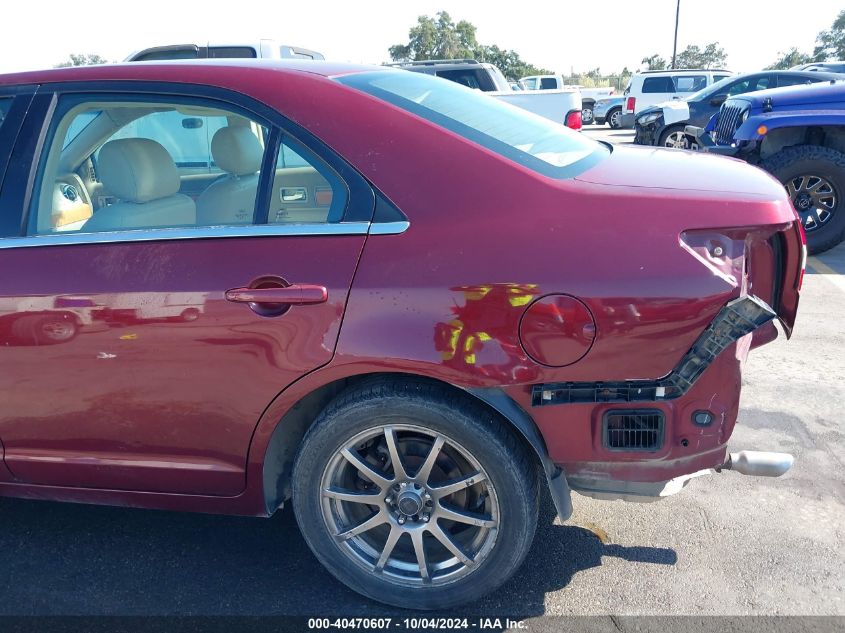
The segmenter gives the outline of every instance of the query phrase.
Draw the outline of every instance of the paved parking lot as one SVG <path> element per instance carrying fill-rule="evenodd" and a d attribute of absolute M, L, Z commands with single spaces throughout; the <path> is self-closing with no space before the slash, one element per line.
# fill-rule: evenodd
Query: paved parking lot
<path fill-rule="evenodd" d="M 633 129 L 624 129 L 614 130 L 606 125 L 594 125 L 583 126 L 582 131 L 592 138 L 609 142 L 616 144 L 633 143 L 634 133 Z"/>
<path fill-rule="evenodd" d="M 794 336 L 753 352 L 746 369 L 742 409 L 731 447 L 788 451 L 797 457 L 793 470 L 780 480 L 758 479 L 727 473 L 697 479 L 677 497 L 646 505 L 600 502 L 575 495 L 573 519 L 562 525 L 556 521 L 546 499 L 535 544 L 523 569 L 498 592 L 464 610 L 470 614 L 528 617 L 550 614 L 845 614 L 845 445 L 841 423 L 845 391 L 845 245 L 810 261 Z M 297 614 L 374 615 L 397 613 L 367 601 L 342 586 L 320 567 L 304 544 L 288 507 L 269 520 L 185 514 L 0 499 L 0 561 L 0 614 Z M 593 126 L 587 134 L 628 135 Z"/>

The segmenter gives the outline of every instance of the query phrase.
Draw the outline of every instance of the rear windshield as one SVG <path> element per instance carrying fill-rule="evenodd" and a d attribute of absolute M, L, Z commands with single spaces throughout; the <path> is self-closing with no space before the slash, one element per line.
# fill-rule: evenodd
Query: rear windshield
<path fill-rule="evenodd" d="M 419 73 L 397 70 L 352 74 L 336 78 L 339 82 L 372 95 L 439 125 L 511 160 L 545 175 L 558 178 L 571 177 L 590 167 L 609 154 L 609 148 L 557 123 L 452 82 Z"/>

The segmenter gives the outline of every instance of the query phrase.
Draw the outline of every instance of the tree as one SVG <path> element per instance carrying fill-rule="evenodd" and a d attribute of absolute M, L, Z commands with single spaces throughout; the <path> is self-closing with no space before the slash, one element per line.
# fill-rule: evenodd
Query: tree
<path fill-rule="evenodd" d="M 419 16 L 417 25 L 409 29 L 409 44 L 397 44 L 389 48 L 389 54 L 394 61 L 414 61 L 434 59 L 450 59 L 471 57 L 478 45 L 475 35 L 476 27 L 466 21 L 461 21 L 455 24 L 447 12 L 441 11 L 433 18 L 429 16 Z"/>
<path fill-rule="evenodd" d="M 830 30 L 825 30 L 820 32 L 817 37 L 812 61 L 839 60 L 845 59 L 845 10 L 842 10 L 833 23 Z"/>
<path fill-rule="evenodd" d="M 703 50 L 696 45 L 689 45 L 677 55 L 676 68 L 697 69 L 701 69 L 720 68 L 726 65 L 727 55 L 723 48 L 719 47 L 718 41 L 713 43 L 707 44 Z"/>
<path fill-rule="evenodd" d="M 648 57 L 642 59 L 641 63 L 647 66 L 646 70 L 663 70 L 668 68 L 668 64 L 666 60 L 658 54 L 655 54 Z"/>
<path fill-rule="evenodd" d="M 95 65 L 108 63 L 108 60 L 96 54 L 70 54 L 69 59 L 54 66 L 58 68 L 76 66 Z"/>
<path fill-rule="evenodd" d="M 498 67 L 509 80 L 516 80 L 527 75 L 552 74 L 549 70 L 538 68 L 522 60 L 515 51 L 502 49 L 495 45 L 480 44 L 476 38 L 476 26 L 465 20 L 455 23 L 447 12 L 441 10 L 435 17 L 419 16 L 417 24 L 409 30 L 409 40 L 407 44 L 397 44 L 389 48 L 389 55 L 393 61 L 417 61 L 433 59 L 451 59 L 472 58 L 491 63 Z"/>
<path fill-rule="evenodd" d="M 782 70 L 791 68 L 795 66 L 802 65 L 813 61 L 813 57 L 800 51 L 795 46 L 786 52 L 778 52 L 779 58 L 775 63 L 765 68 L 768 70 Z"/>

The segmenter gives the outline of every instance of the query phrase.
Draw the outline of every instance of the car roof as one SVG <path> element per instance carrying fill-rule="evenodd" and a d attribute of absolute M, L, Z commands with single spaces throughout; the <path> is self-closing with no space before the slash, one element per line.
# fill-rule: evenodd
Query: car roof
<path fill-rule="evenodd" d="M 221 75 L 236 78 L 242 69 L 261 70 L 276 73 L 307 73 L 325 77 L 331 77 L 363 72 L 386 70 L 384 67 L 300 59 L 194 59 L 190 60 L 145 61 L 49 69 L 6 74 L 0 74 L 0 85 L 20 85 L 83 81 L 112 80 L 126 80 L 171 81 L 180 80 L 186 83 L 207 83 L 206 77 L 210 68 Z M 192 82 L 192 75 L 195 71 L 197 75 Z"/>
<path fill-rule="evenodd" d="M 710 73 L 725 72 L 733 74 L 733 71 L 725 69 L 666 69 L 662 70 L 651 70 L 641 71 L 634 74 L 637 75 L 665 74 L 688 73 Z"/>
<path fill-rule="evenodd" d="M 493 64 L 486 62 L 481 62 L 474 60 L 462 60 L 453 61 L 429 60 L 431 61 L 411 62 L 401 62 L 386 64 L 387 67 L 420 72 L 424 72 L 428 70 L 448 70 L 472 68 L 483 68 L 488 69 L 493 67 Z"/>

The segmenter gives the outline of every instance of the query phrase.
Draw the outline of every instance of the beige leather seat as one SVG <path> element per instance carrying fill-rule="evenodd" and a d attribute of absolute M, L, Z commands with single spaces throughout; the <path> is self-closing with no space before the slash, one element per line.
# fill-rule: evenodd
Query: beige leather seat
<path fill-rule="evenodd" d="M 245 126 L 231 126 L 219 129 L 212 138 L 211 153 L 216 164 L 227 173 L 225 177 L 212 183 L 197 199 L 197 220 L 200 225 L 224 225 L 252 223 L 261 165 L 263 157 L 263 149 L 259 140 L 250 128 Z"/>
<path fill-rule="evenodd" d="M 192 226 L 196 225 L 196 208 L 192 198 L 178 193 L 180 186 L 180 178 L 173 159 L 162 145 L 150 139 L 132 138 L 109 141 L 101 148 L 98 159 L 99 176 L 105 190 L 122 201 L 99 210 L 80 229 L 85 232 L 164 227 Z"/>

